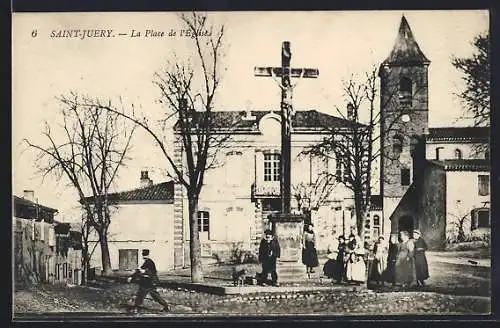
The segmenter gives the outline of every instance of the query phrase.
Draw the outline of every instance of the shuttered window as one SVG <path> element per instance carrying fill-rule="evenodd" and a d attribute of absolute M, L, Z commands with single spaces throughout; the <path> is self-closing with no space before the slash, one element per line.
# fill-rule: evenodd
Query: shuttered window
<path fill-rule="evenodd" d="M 485 196 L 489 195 L 489 176 L 487 175 L 479 175 L 478 178 L 478 194 L 481 196 Z"/>

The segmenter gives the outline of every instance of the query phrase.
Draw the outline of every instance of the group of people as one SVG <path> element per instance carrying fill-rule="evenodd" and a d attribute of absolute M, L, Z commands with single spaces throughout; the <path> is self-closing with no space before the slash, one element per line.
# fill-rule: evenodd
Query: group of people
<path fill-rule="evenodd" d="M 399 234 L 399 242 L 394 235 L 390 237 L 389 243 L 386 247 L 383 236 L 374 244 L 374 257 L 370 272 L 370 279 L 377 284 L 383 284 L 386 282 L 396 285 L 407 287 L 415 283 L 418 286 L 424 286 L 426 281 L 429 277 L 429 272 L 427 260 L 425 253 L 427 249 L 427 245 L 419 230 L 413 230 L 412 239 L 407 231 L 401 231 Z"/>
<path fill-rule="evenodd" d="M 339 236 L 338 241 L 338 246 L 328 250 L 328 259 L 324 266 L 323 272 L 326 276 L 331 278 L 338 283 L 344 282 L 360 284 L 366 281 L 366 250 L 359 237 L 353 234 L 350 234 L 348 240 L 345 240 L 344 236 Z"/>
<path fill-rule="evenodd" d="M 343 236 L 338 237 L 338 246 L 328 248 L 328 259 L 323 268 L 324 274 L 338 283 L 345 282 L 359 284 L 366 282 L 367 278 L 377 284 L 389 283 L 405 287 L 409 286 L 415 282 L 417 286 L 424 286 L 426 281 L 429 277 L 428 265 L 425 253 L 427 246 L 419 230 L 413 230 L 412 239 L 407 231 L 400 231 L 399 240 L 392 234 L 387 245 L 383 236 L 379 237 L 372 250 L 373 258 L 367 275 L 367 246 L 361 244 L 360 238 L 354 234 L 350 234 L 347 241 Z M 159 281 L 155 264 L 149 257 L 149 250 L 144 249 L 142 253 L 144 261 L 142 265 L 132 276 L 128 278 L 128 282 L 136 282 L 139 286 L 134 304 L 136 309 L 141 306 L 147 294 L 163 306 L 163 311 L 170 311 L 170 306 L 160 295 L 156 289 Z M 260 274 L 259 284 L 264 285 L 271 274 L 271 285 L 278 286 L 278 276 L 276 270 L 276 264 L 281 252 L 280 246 L 272 231 L 268 229 L 264 232 L 264 237 L 261 241 L 259 249 L 259 260 L 263 266 Z M 308 274 L 313 273 L 315 268 L 319 265 L 316 247 L 316 239 L 312 224 L 308 224 L 305 229 L 302 241 L 302 260 Z"/>
<path fill-rule="evenodd" d="M 372 250 L 373 259 L 369 261 L 368 247 L 360 246 L 360 238 L 351 233 L 347 242 L 342 235 L 338 239 L 338 247 L 328 250 L 328 259 L 324 266 L 324 274 L 338 283 L 362 283 L 369 280 L 380 286 L 386 283 L 408 287 L 414 283 L 418 286 L 424 286 L 426 281 L 429 277 L 428 265 L 425 253 L 427 246 L 419 230 L 414 230 L 411 239 L 408 231 L 399 232 L 399 242 L 396 236 L 392 235 L 387 245 L 383 236 L 379 237 Z M 367 262 L 369 267 L 367 274 Z"/>

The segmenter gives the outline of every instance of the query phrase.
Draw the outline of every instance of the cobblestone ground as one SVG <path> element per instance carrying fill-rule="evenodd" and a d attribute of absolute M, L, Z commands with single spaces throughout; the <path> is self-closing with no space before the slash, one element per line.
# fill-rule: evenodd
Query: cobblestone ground
<path fill-rule="evenodd" d="M 178 290 L 161 290 L 161 295 L 173 305 L 172 314 L 158 314 L 156 315 L 206 314 L 226 315 L 293 314 L 325 314 L 329 315 L 370 314 L 485 314 L 490 312 L 490 299 L 483 296 L 459 296 L 417 291 L 397 292 L 352 291 L 301 293 L 246 296 L 221 296 Z M 33 290 L 16 292 L 14 307 L 15 313 L 78 312 L 105 314 L 127 315 L 122 304 L 128 301 L 135 291 L 135 286 L 113 283 L 105 289 L 94 289 L 86 287 L 62 287 L 47 286 Z M 154 313 L 161 308 L 150 300 L 146 300 L 144 305 L 148 308 L 143 314 Z"/>
<path fill-rule="evenodd" d="M 389 314 L 486 314 L 490 312 L 491 302 L 490 297 L 490 268 L 448 263 L 442 263 L 432 260 L 430 285 L 422 290 L 397 291 L 387 287 L 371 290 L 353 291 L 349 288 L 333 292 L 295 293 L 266 295 L 222 296 L 179 290 L 164 289 L 159 292 L 174 306 L 171 314 L 158 313 L 160 306 L 150 300 L 146 299 L 144 315 L 170 316 L 175 315 L 217 315 L 304 314 L 349 315 L 370 314 L 374 315 Z M 130 301 L 137 287 L 134 285 L 109 282 L 99 288 L 91 287 L 41 286 L 27 290 L 22 290 L 14 292 L 14 304 L 13 309 L 16 317 L 29 313 L 87 313 L 128 316 L 123 305 Z"/>

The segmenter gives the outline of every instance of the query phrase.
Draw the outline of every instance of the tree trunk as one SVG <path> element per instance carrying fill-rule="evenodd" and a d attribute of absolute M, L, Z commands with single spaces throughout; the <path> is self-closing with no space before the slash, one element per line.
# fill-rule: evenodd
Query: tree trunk
<path fill-rule="evenodd" d="M 193 283 L 199 283 L 204 281 L 202 264 L 201 257 L 201 246 L 198 229 L 198 196 L 188 195 L 189 201 L 189 212 L 190 242 L 190 252 L 191 274 L 191 278 Z"/>
<path fill-rule="evenodd" d="M 101 255 L 103 274 L 106 275 L 110 275 L 112 272 L 108 243 L 107 236 L 107 229 L 99 229 L 98 233 L 99 233 L 101 251 Z"/>
<path fill-rule="evenodd" d="M 363 203 L 362 198 L 363 196 L 361 191 L 357 190 L 355 190 L 354 194 L 355 200 L 354 198 L 355 203 L 356 223 L 357 233 L 359 237 L 363 240 L 364 240 L 364 229 L 365 219 L 363 213 Z"/>

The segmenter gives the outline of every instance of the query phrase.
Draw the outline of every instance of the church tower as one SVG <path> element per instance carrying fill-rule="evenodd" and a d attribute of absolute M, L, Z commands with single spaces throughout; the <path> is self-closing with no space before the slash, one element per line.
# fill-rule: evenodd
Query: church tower
<path fill-rule="evenodd" d="M 410 186 L 418 171 L 414 169 L 415 150 L 420 149 L 428 128 L 428 67 L 430 63 L 417 44 L 406 18 L 403 16 L 400 23 L 399 29 L 394 46 L 388 57 L 381 65 L 379 71 L 381 94 L 380 102 L 381 124 L 381 150 L 380 191 L 383 198 L 383 214 L 384 220 L 388 220 L 396 207 Z M 399 231 L 398 222 L 392 222 L 392 232 Z M 412 229 L 412 223 L 408 223 L 408 229 Z"/>

